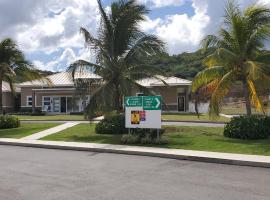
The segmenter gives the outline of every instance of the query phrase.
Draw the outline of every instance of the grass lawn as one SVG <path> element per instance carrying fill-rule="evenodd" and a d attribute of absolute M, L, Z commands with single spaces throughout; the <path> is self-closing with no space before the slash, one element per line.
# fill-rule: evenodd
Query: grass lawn
<path fill-rule="evenodd" d="M 23 122 L 19 128 L 7 129 L 0 129 L 0 138 L 15 138 L 17 139 L 28 136 L 29 135 L 42 131 L 56 126 L 60 124 L 55 123 L 49 124 L 51 123 L 43 123 L 45 124 L 40 123 L 30 124 L 24 124 Z"/>
<path fill-rule="evenodd" d="M 221 112 L 225 114 L 234 115 L 241 115 L 246 114 L 246 109 L 244 104 L 239 104 L 237 105 L 226 105 L 222 107 L 222 111 Z M 266 112 L 269 116 L 270 114 L 270 106 L 267 106 L 265 109 Z M 252 109 L 252 113 L 257 114 L 264 114 L 257 111 L 253 108 Z"/>
<path fill-rule="evenodd" d="M 224 138 L 222 132 L 223 134 L 223 128 L 195 127 L 184 127 L 166 126 L 166 131 L 165 135 L 169 138 L 169 144 L 160 146 L 159 147 L 181 149 L 193 150 L 206 151 L 221 152 L 234 153 L 247 154 L 266 155 L 270 156 L 270 139 L 266 140 L 261 140 L 249 141 L 234 139 Z M 97 135 L 94 130 L 95 126 L 94 124 L 80 124 L 59 133 L 45 137 L 43 140 L 62 141 L 85 142 L 99 143 L 116 144 L 121 144 L 120 140 L 122 136 L 118 135 Z"/>
<path fill-rule="evenodd" d="M 54 115 L 38 116 L 21 115 L 15 115 L 21 120 L 56 120 L 54 121 L 61 120 L 84 120 L 84 116 L 82 115 Z"/>
<path fill-rule="evenodd" d="M 84 120 L 84 116 L 82 115 L 55 115 L 37 116 L 18 115 L 16 116 L 21 120 L 56 120 L 54 121 L 61 120 Z M 174 114 L 167 113 L 162 115 L 162 119 L 165 120 L 187 121 L 211 121 L 208 116 L 209 115 L 201 115 L 199 119 L 196 114 L 189 113 L 185 114 L 184 113 Z M 221 122 L 225 122 L 229 121 L 229 119 L 224 117 L 221 117 L 216 120 L 216 121 Z"/>
<path fill-rule="evenodd" d="M 207 114 L 201 114 L 199 118 L 198 117 L 196 114 L 190 113 L 184 114 L 186 113 L 178 113 L 180 114 L 174 113 L 166 113 L 162 115 L 162 120 L 167 120 L 184 121 L 199 121 L 216 122 L 226 122 L 230 121 L 230 119 L 225 117 L 220 117 L 215 120 L 211 120 Z"/>

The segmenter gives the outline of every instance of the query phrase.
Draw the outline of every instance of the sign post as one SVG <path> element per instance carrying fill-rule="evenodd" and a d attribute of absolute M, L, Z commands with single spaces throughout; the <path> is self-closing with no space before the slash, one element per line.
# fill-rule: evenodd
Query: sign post
<path fill-rule="evenodd" d="M 133 97 L 125 97 L 125 124 L 126 128 L 146 128 L 161 129 L 161 103 L 162 101 L 161 96 L 135 96 Z"/>

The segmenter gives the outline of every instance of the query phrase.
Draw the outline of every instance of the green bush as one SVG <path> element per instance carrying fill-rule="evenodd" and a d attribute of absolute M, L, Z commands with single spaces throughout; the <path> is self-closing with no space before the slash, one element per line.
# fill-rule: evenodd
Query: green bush
<path fill-rule="evenodd" d="M 121 142 L 124 144 L 167 144 L 168 142 L 167 138 L 161 135 L 163 135 L 165 131 L 164 129 L 159 130 L 159 139 L 157 136 L 157 130 L 155 129 L 132 129 L 130 134 L 123 135 L 121 139 Z"/>
<path fill-rule="evenodd" d="M 97 134 L 122 134 L 127 133 L 127 129 L 125 127 L 125 118 L 124 114 L 115 113 L 112 113 L 105 115 L 104 119 L 99 122 L 96 126 L 95 130 Z"/>
<path fill-rule="evenodd" d="M 246 116 L 234 117 L 231 121 L 226 124 L 224 131 L 224 135 L 225 137 L 241 139 L 263 139 L 268 138 L 269 135 L 270 137 L 270 116 L 265 116 L 255 115 L 250 117 Z"/>
<path fill-rule="evenodd" d="M 18 118 L 14 116 L 6 115 L 1 115 L 0 118 L 0 129 L 5 129 L 16 128 L 20 126 L 20 122 Z"/>

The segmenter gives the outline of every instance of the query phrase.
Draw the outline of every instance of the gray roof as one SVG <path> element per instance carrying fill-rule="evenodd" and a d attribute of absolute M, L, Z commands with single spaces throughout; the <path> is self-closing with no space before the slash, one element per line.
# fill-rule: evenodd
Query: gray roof
<path fill-rule="evenodd" d="M 137 83 L 145 87 L 165 86 L 164 82 L 160 81 L 162 80 L 165 81 L 168 86 L 170 86 L 191 85 L 192 81 L 175 77 L 170 77 L 158 76 L 155 78 L 148 78 L 142 79 L 137 81 Z M 61 72 L 46 77 L 49 79 L 52 87 L 70 87 L 74 86 L 74 84 L 71 73 L 69 72 Z M 29 81 L 19 84 L 19 87 L 45 87 L 49 86 L 47 82 L 44 80 L 32 80 L 34 81 Z M 79 78 L 86 79 L 101 79 L 103 78 L 91 72 L 85 72 L 79 73 L 78 71 L 75 75 L 75 79 L 81 79 Z"/>
<path fill-rule="evenodd" d="M 171 77 L 157 76 L 157 78 L 148 78 L 142 79 L 136 82 L 139 84 L 145 87 L 165 86 L 164 82 L 169 86 L 175 86 L 188 85 L 186 86 L 192 85 L 192 81 L 186 80 L 187 79 L 183 79 L 176 77 Z"/>
<path fill-rule="evenodd" d="M 60 72 L 46 77 L 50 82 L 53 87 L 61 87 L 74 86 L 72 75 L 70 72 Z M 36 80 L 24 82 L 18 85 L 21 87 L 31 87 L 36 86 L 45 87 L 49 86 L 47 81 L 45 79 L 43 80 Z M 79 72 L 75 74 L 75 79 L 101 79 L 101 77 L 93 73 L 88 72 L 84 72 L 80 73 Z"/>
<path fill-rule="evenodd" d="M 11 92 L 10 84 L 7 82 L 3 81 L 2 84 L 2 92 Z M 20 92 L 20 88 L 19 88 L 15 85 L 14 84 L 15 90 L 16 92 Z"/>

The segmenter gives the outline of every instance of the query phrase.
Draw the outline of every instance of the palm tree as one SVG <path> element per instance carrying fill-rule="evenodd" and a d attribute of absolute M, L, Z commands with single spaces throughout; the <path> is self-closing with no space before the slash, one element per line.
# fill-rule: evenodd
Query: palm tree
<path fill-rule="evenodd" d="M 146 34 L 140 30 L 139 23 L 145 19 L 145 15 L 149 12 L 145 6 L 137 4 L 135 0 L 120 0 L 116 1 L 111 4 L 111 10 L 109 13 L 104 10 L 100 0 L 97 0 L 101 17 L 101 21 L 98 33 L 98 37 L 96 38 L 84 28 L 81 28 L 81 32 L 84 36 L 87 46 L 96 53 L 96 61 L 93 63 L 83 60 L 79 60 L 70 65 L 68 70 L 73 72 L 73 78 L 76 71 L 85 71 L 93 69 L 96 74 L 102 77 L 102 83 L 98 84 L 97 89 L 91 93 L 91 100 L 87 108 L 89 117 L 98 109 L 105 112 L 115 110 L 120 111 L 122 108 L 122 100 L 123 96 L 131 94 L 132 88 L 138 87 L 144 90 L 146 89 L 136 83 L 137 80 L 143 77 L 151 77 L 162 73 L 159 69 L 149 64 L 151 57 L 158 55 L 164 52 L 164 43 L 155 36 Z"/>
<path fill-rule="evenodd" d="M 13 93 L 14 91 L 14 84 L 16 81 L 16 76 L 18 76 L 22 77 L 26 80 L 40 79 L 42 76 L 35 70 L 33 66 L 26 61 L 23 54 L 13 40 L 9 38 L 7 38 L 0 41 L 0 114 L 4 113 L 3 112 L 2 97 L 2 82 L 4 81 L 8 82 Z"/>
<path fill-rule="evenodd" d="M 264 43 L 270 36 L 270 9 L 256 4 L 246 8 L 244 11 L 241 11 L 238 4 L 233 1 L 228 1 L 226 8 L 226 13 L 224 19 L 224 25 L 219 31 L 217 36 L 213 35 L 206 36 L 202 41 L 202 46 L 204 50 L 210 49 L 214 49 L 213 53 L 205 58 L 204 63 L 207 68 L 197 74 L 193 82 L 192 90 L 194 92 L 203 87 L 208 88 L 212 93 L 209 110 L 210 116 L 216 116 L 219 114 L 221 105 L 223 99 L 228 93 L 235 83 L 241 83 L 245 100 L 247 116 L 251 116 L 251 105 L 253 104 L 257 110 L 264 112 L 264 108 L 261 102 L 259 91 L 266 87 L 269 87 L 270 79 L 270 69 L 269 54 L 263 53 Z"/>

